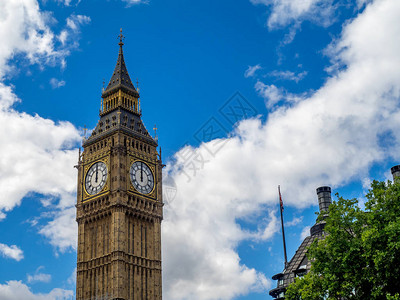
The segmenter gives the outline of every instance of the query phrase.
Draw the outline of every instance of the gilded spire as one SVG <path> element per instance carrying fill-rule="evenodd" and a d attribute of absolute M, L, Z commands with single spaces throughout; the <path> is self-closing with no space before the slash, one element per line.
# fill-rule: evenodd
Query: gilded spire
<path fill-rule="evenodd" d="M 120 89 L 124 90 L 126 92 L 138 97 L 138 93 L 133 84 L 128 73 L 125 63 L 124 58 L 123 52 L 123 48 L 124 42 L 123 44 L 124 37 L 122 33 L 122 29 L 121 27 L 119 37 L 118 35 L 119 41 L 119 47 L 120 45 L 119 53 L 116 65 L 112 76 L 109 83 L 103 93 L 101 97 L 105 97 L 113 92 Z"/>

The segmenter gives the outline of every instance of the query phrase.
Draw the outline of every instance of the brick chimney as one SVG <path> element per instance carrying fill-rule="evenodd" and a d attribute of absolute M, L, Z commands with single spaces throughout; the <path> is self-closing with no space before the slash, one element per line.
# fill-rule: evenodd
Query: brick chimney
<path fill-rule="evenodd" d="M 391 171 L 393 178 L 393 180 L 398 177 L 400 177 L 400 165 L 395 165 L 397 166 L 393 166 L 391 169 Z"/>
<path fill-rule="evenodd" d="M 316 190 L 318 198 L 319 206 L 320 213 L 323 214 L 328 212 L 329 206 L 331 203 L 331 188 L 328 186 L 323 186 L 316 189 Z M 400 168 L 399 170 L 399 176 L 400 174 Z"/>

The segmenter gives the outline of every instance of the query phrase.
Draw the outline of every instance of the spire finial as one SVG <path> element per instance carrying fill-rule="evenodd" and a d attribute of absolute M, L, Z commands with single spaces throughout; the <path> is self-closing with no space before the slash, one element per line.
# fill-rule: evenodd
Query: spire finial
<path fill-rule="evenodd" d="M 85 124 L 83 129 L 84 133 L 84 140 L 86 140 L 87 129 L 88 129 Z"/>
<path fill-rule="evenodd" d="M 120 40 L 119 45 L 122 47 L 124 45 L 123 41 L 125 37 L 124 36 L 122 33 L 122 28 L 120 28 L 120 33 L 118 37 Z"/>
<path fill-rule="evenodd" d="M 137 77 L 136 82 L 136 89 L 138 93 L 140 92 L 139 85 L 139 81 Z"/>
<path fill-rule="evenodd" d="M 155 140 L 158 141 L 157 132 L 158 129 L 156 125 L 155 124 L 153 129 L 155 133 Z"/>

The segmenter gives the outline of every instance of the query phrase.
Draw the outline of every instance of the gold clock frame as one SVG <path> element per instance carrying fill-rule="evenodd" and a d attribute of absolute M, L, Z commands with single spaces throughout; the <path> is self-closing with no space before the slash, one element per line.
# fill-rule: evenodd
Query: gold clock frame
<path fill-rule="evenodd" d="M 145 197 L 149 197 L 153 199 L 156 199 L 156 174 L 156 170 L 155 165 L 147 161 L 130 156 L 130 160 L 129 167 L 127 170 L 128 174 L 128 187 L 127 187 L 129 192 L 132 193 L 138 194 Z M 153 187 L 150 193 L 146 194 L 142 193 L 135 188 L 132 183 L 130 175 L 130 169 L 133 163 L 135 163 L 136 162 L 141 162 L 147 165 L 150 169 L 152 173 L 154 181 Z"/>
<path fill-rule="evenodd" d="M 83 193 L 82 202 L 84 202 L 93 199 L 102 195 L 108 191 L 109 191 L 110 173 L 109 159 L 108 157 L 104 157 L 99 159 L 98 159 L 90 163 L 89 163 L 83 167 L 83 172 L 84 176 L 82 182 L 82 189 Z M 99 162 L 103 162 L 106 166 L 107 170 L 107 177 L 106 182 L 104 186 L 100 192 L 94 195 L 89 194 L 86 189 L 86 177 L 89 170 L 94 164 Z"/>

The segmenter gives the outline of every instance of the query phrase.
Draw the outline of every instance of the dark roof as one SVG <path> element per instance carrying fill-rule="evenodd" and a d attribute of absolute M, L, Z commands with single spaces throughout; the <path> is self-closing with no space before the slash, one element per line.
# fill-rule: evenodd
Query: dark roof
<path fill-rule="evenodd" d="M 119 53 L 116 65 L 112 76 L 107 87 L 103 93 L 101 97 L 105 97 L 118 89 L 122 89 L 126 92 L 134 95 L 138 98 L 138 93 L 131 80 L 124 60 L 123 50 L 122 48 L 123 44 L 122 41 L 118 44 L 120 45 Z"/>
<path fill-rule="evenodd" d="M 88 139 L 84 140 L 83 146 L 86 147 L 95 142 L 117 131 L 125 132 L 127 134 L 134 137 L 147 142 L 157 147 L 157 142 L 151 137 L 141 119 L 140 115 L 131 112 L 121 108 L 120 109 L 111 111 L 111 112 L 101 116 L 100 120 Z"/>
<path fill-rule="evenodd" d="M 276 298 L 281 292 L 286 290 L 290 283 L 294 282 L 295 279 L 298 273 L 302 273 L 304 271 L 308 272 L 311 267 L 311 262 L 308 260 L 306 255 L 309 247 L 315 239 L 319 238 L 323 238 L 324 234 L 323 230 L 325 225 L 325 221 L 321 221 L 314 224 L 310 230 L 311 235 L 306 237 L 301 244 L 293 257 L 288 263 L 286 267 L 282 272 L 275 275 L 271 278 L 278 281 L 277 287 L 269 291 L 270 295 Z"/>

